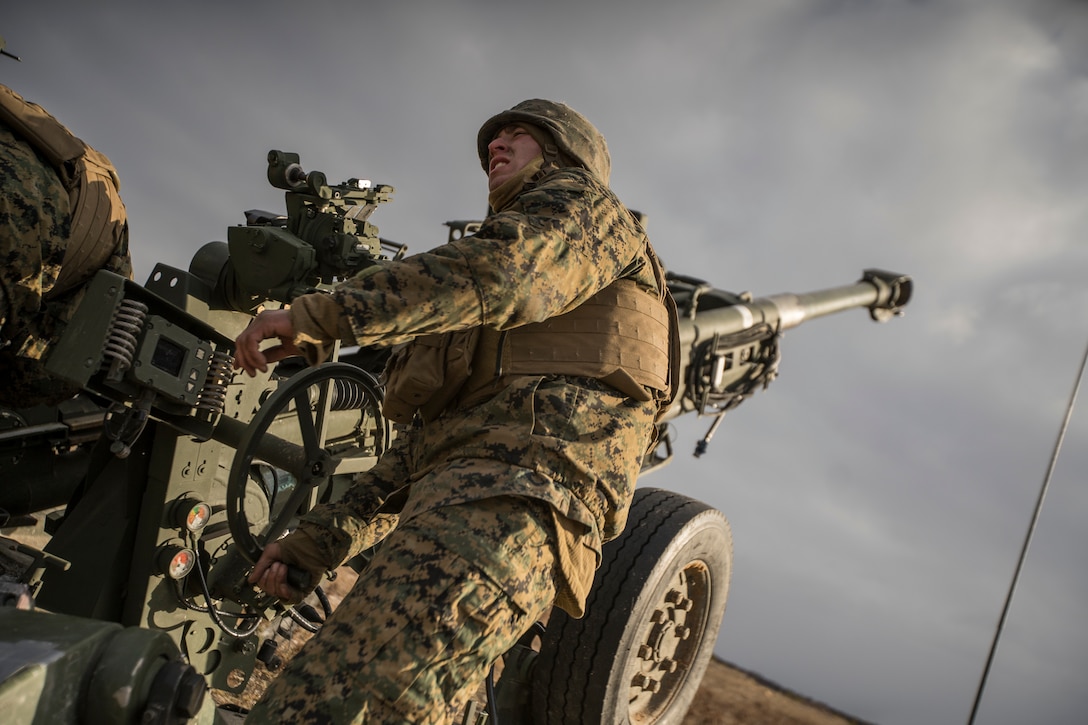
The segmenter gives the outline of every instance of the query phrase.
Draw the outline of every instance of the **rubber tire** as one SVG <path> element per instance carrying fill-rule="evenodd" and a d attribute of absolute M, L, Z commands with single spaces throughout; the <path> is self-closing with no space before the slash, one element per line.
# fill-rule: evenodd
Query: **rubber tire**
<path fill-rule="evenodd" d="M 586 614 L 580 621 L 555 608 L 547 625 L 534 668 L 531 711 L 535 725 L 556 725 L 568 723 L 616 725 L 679 725 L 690 706 L 710 660 L 725 609 L 732 566 L 732 535 L 724 514 L 701 502 L 667 490 L 647 488 L 636 491 L 624 534 L 607 544 L 588 600 Z M 687 612 L 668 598 L 674 588 L 693 603 Z M 671 654 L 678 668 L 669 674 L 660 661 L 662 654 Z M 636 678 L 649 675 L 661 686 L 655 693 Z M 680 625 L 690 627 L 690 637 L 682 640 Z"/>

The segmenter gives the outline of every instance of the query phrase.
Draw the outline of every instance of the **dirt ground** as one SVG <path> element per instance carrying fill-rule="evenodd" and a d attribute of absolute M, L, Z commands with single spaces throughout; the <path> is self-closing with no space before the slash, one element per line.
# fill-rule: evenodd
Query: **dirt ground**
<path fill-rule="evenodd" d="M 715 659 L 710 664 L 691 708 L 683 721 L 683 725 L 869 725 L 823 705 L 781 688 L 753 674 Z"/>

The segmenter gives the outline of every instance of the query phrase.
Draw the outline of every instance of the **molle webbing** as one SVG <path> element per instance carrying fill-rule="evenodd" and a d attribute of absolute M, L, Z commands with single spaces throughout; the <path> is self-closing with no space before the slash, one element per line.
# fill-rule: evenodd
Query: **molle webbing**
<path fill-rule="evenodd" d="M 72 209 L 71 228 L 68 247 L 62 268 L 48 296 L 53 297 L 84 283 L 106 264 L 122 243 L 126 225 L 126 212 L 119 194 L 119 182 L 116 171 L 107 157 L 89 147 L 77 164 L 80 172 L 77 176 L 77 186 L 71 191 Z"/>
<path fill-rule="evenodd" d="M 646 389 L 669 391 L 670 316 L 667 307 L 655 294 L 640 289 L 633 280 L 620 279 L 570 312 L 547 320 L 498 333 L 486 329 L 473 363 L 472 375 L 466 388 L 470 390 L 496 376 L 516 374 L 555 374 L 598 378 L 637 400 L 648 400 L 652 397 Z"/>
<path fill-rule="evenodd" d="M 0 120 L 7 124 L 12 130 L 45 157 L 57 170 L 65 187 L 71 189 L 75 182 L 70 164 L 84 153 L 85 145 L 82 141 L 73 135 L 58 121 L 41 107 L 24 100 L 19 94 L 0 84 Z"/>
<path fill-rule="evenodd" d="M 0 85 L 0 121 L 51 163 L 70 197 L 71 223 L 63 264 L 57 279 L 44 296 L 50 300 L 82 284 L 107 263 L 111 256 L 121 247 L 126 231 L 126 215 L 119 193 L 119 181 L 114 167 L 106 156 L 88 147 L 42 107 L 27 101 L 6 86 Z"/>

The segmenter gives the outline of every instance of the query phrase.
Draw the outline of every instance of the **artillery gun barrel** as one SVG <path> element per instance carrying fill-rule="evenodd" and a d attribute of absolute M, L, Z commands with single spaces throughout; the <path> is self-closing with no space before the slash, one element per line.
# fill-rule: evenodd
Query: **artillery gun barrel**
<path fill-rule="evenodd" d="M 880 290 L 865 281 L 857 284 L 801 294 L 778 294 L 767 297 L 765 301 L 774 305 L 778 314 L 778 327 L 780 331 L 795 327 L 808 320 L 859 307 L 869 307 L 880 304 Z"/>
<path fill-rule="evenodd" d="M 691 411 L 718 414 L 734 407 L 760 387 L 765 387 L 777 374 L 779 352 L 776 341 L 779 334 L 810 320 L 854 308 L 867 308 L 873 320 L 881 322 L 900 314 L 911 297 L 912 281 L 910 276 L 869 268 L 857 283 L 800 294 L 782 293 L 753 299 L 748 295 L 733 295 L 686 278 L 676 278 L 672 289 L 680 310 L 680 366 L 681 388 L 673 405 L 664 417 L 672 418 Z"/>
<path fill-rule="evenodd" d="M 795 327 L 806 321 L 854 308 L 866 307 L 875 321 L 882 321 L 900 313 L 901 309 L 909 300 L 913 284 L 908 276 L 869 269 L 865 271 L 862 279 L 856 283 L 807 293 L 780 293 L 739 304 L 696 312 L 693 325 L 681 324 L 681 342 L 682 348 L 705 336 L 706 331 L 727 335 L 743 331 L 761 323 L 771 325 L 779 332 Z"/>

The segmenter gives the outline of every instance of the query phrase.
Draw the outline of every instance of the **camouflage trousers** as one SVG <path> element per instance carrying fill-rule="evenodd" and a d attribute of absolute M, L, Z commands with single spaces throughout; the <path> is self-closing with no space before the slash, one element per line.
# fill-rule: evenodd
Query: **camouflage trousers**
<path fill-rule="evenodd" d="M 408 723 L 430 725 L 457 723 L 465 704 L 477 690 L 494 662 L 543 616 L 555 599 L 553 531 L 546 505 L 528 499 L 504 496 L 430 510 L 401 523 L 384 541 L 354 587 L 319 632 L 284 669 L 246 719 L 251 723 Z"/>

